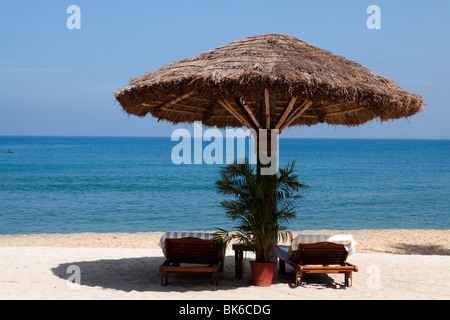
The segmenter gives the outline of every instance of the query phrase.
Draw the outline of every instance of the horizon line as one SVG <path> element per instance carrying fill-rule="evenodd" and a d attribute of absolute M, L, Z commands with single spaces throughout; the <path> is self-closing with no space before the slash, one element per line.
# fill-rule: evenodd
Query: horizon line
<path fill-rule="evenodd" d="M 58 138 L 158 138 L 165 139 L 163 138 L 171 139 L 171 136 L 125 136 L 103 135 L 1 135 L 0 133 L 0 137 L 27 137 Z M 316 140 L 450 140 L 450 138 L 444 138 L 446 137 L 438 138 L 383 138 L 369 137 L 365 138 L 355 137 L 356 138 L 348 137 L 281 137 L 280 135 L 279 139 L 293 139 Z M 193 135 L 192 138 L 196 138 Z"/>

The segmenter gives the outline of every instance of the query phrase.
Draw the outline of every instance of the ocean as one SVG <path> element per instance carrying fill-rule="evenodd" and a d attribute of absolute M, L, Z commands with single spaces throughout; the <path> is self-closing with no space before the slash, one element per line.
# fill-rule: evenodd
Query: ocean
<path fill-rule="evenodd" d="M 0 136 L 0 234 L 70 233 L 81 232 L 124 232 L 213 230 L 218 227 L 231 230 L 233 223 L 226 218 L 220 202 L 223 198 L 216 193 L 214 183 L 222 166 L 218 164 L 173 164 L 170 153 L 179 142 L 166 138 L 105 137 L 38 137 Z M 290 230 L 321 229 L 347 230 L 366 229 L 450 229 L 450 140 L 383 140 L 333 139 L 295 139 L 279 138 L 280 167 L 296 159 L 296 170 L 301 182 L 309 186 L 297 204 L 297 218 L 289 223 Z M 15 153 L 5 153 L 9 148 Z M 210 143 L 203 141 L 203 148 Z"/>

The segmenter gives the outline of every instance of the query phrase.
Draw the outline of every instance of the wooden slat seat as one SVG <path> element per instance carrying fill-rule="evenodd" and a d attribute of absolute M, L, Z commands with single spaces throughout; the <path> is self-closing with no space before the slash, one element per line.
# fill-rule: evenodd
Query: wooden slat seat
<path fill-rule="evenodd" d="M 217 284 L 218 278 L 218 272 L 223 270 L 223 256 L 216 240 L 207 240 L 191 237 L 185 237 L 187 238 L 165 239 L 165 245 L 166 259 L 159 269 L 161 273 L 161 284 L 167 286 L 169 273 L 211 273 L 213 284 Z M 188 266 L 185 264 L 192 264 Z"/>
<path fill-rule="evenodd" d="M 280 274 L 285 272 L 285 263 L 286 263 L 293 267 L 296 271 L 295 284 L 300 286 L 303 280 L 303 275 L 309 273 L 344 273 L 345 277 L 345 284 L 348 288 L 352 283 L 352 272 L 358 272 L 357 266 L 351 264 L 346 261 L 348 253 L 344 246 L 344 245 L 326 242 L 318 242 L 320 243 L 308 244 L 298 244 L 298 250 L 294 251 L 292 256 L 288 257 L 279 255 Z"/>

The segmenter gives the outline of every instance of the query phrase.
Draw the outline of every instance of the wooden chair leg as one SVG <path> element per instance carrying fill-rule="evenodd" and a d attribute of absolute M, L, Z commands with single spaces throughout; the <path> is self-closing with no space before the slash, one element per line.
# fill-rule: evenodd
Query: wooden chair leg
<path fill-rule="evenodd" d="M 161 285 L 163 286 L 167 286 L 168 282 L 168 272 L 162 272 L 161 277 Z"/>
<path fill-rule="evenodd" d="M 303 277 L 303 273 L 301 271 L 297 271 L 296 273 L 295 280 L 295 285 L 298 286 L 302 284 Z"/>
<path fill-rule="evenodd" d="M 345 283 L 346 287 L 351 287 L 352 285 L 352 271 L 350 271 L 345 273 Z"/>
<path fill-rule="evenodd" d="M 214 272 L 213 274 L 212 272 L 212 284 L 214 285 L 218 285 L 218 273 Z"/>

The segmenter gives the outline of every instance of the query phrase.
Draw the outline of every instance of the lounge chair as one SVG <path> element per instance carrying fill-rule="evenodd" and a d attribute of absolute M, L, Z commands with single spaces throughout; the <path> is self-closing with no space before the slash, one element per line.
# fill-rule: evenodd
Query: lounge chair
<path fill-rule="evenodd" d="M 223 270 L 223 263 L 225 250 L 214 234 L 198 233 L 175 233 L 165 233 L 158 244 L 163 248 L 166 259 L 159 269 L 161 273 L 161 285 L 168 285 L 168 273 L 211 273 L 212 277 L 212 283 L 217 285 L 218 279 L 218 272 Z"/>
<path fill-rule="evenodd" d="M 317 235 L 300 235 L 293 240 L 291 246 L 278 246 L 279 265 L 280 273 L 284 273 L 286 263 L 293 267 L 296 271 L 295 280 L 295 285 L 301 285 L 303 280 L 303 275 L 309 273 L 344 273 L 345 277 L 345 284 L 347 288 L 352 285 L 352 271 L 357 272 L 358 268 L 346 261 L 348 255 L 354 253 L 355 243 L 352 236 L 342 235 L 337 236 Z"/>

